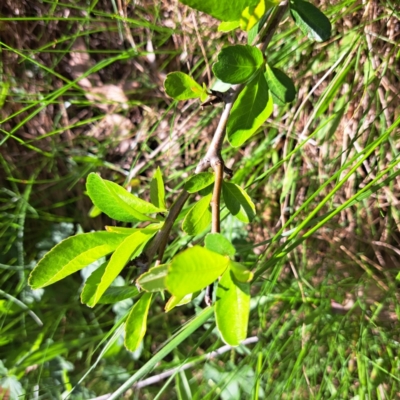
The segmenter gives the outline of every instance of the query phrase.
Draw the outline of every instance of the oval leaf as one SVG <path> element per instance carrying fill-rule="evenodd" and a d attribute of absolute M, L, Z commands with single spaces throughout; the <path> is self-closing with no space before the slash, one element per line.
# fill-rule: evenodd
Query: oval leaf
<path fill-rule="evenodd" d="M 100 299 L 106 290 L 119 274 L 129 260 L 140 255 L 145 245 L 152 237 L 156 233 L 152 230 L 148 231 L 146 229 L 142 229 L 125 238 L 125 239 L 115 251 L 111 257 L 102 277 L 96 288 L 95 292 L 87 302 L 87 306 L 94 307 Z"/>
<path fill-rule="evenodd" d="M 233 106 L 227 124 L 227 134 L 230 144 L 234 147 L 239 147 L 254 134 L 257 130 L 266 120 L 271 114 L 273 110 L 273 102 L 272 97 L 269 92 L 267 83 L 263 74 L 261 73 L 249 83 L 245 87 L 240 93 Z"/>
<path fill-rule="evenodd" d="M 215 75 L 218 78 L 222 81 L 227 83 L 236 84 L 243 83 L 247 81 L 260 69 L 264 62 L 262 53 L 258 48 L 247 45 L 237 45 L 233 46 L 224 47 L 218 55 L 218 59 L 212 68 Z"/>
<path fill-rule="evenodd" d="M 152 292 L 161 291 L 166 289 L 165 284 L 165 278 L 167 274 L 168 269 L 168 265 L 161 265 L 152 268 L 147 272 L 141 275 L 137 280 L 137 284 L 144 290 L 148 292 Z"/>
<path fill-rule="evenodd" d="M 229 259 L 199 246 L 195 246 L 180 253 L 172 259 L 165 282 L 167 288 L 170 293 L 177 297 L 181 297 L 201 290 L 213 282 L 224 272 L 228 265 Z"/>
<path fill-rule="evenodd" d="M 211 233 L 206 236 L 205 241 L 205 246 L 207 249 L 222 255 L 225 256 L 231 257 L 231 258 L 235 256 L 236 251 L 234 247 L 229 240 L 225 238 L 222 234 L 218 233 Z"/>
<path fill-rule="evenodd" d="M 135 209 L 134 207 L 144 208 L 143 203 L 146 203 L 152 207 L 154 206 L 136 197 L 118 185 L 112 182 L 104 180 L 98 175 L 94 173 L 92 173 L 88 176 L 86 185 L 88 194 L 94 204 L 112 219 L 125 222 L 150 221 L 156 222 L 158 221 L 143 214 Z M 155 211 L 147 211 L 150 212 L 157 212 Z"/>
<path fill-rule="evenodd" d="M 239 186 L 235 184 L 228 182 L 223 182 L 222 192 L 225 203 L 229 211 L 242 222 L 250 222 L 254 218 L 255 214 L 255 206 L 254 204 L 246 192 Z"/>
<path fill-rule="evenodd" d="M 210 185 L 214 182 L 215 178 L 214 174 L 209 172 L 203 172 L 189 178 L 187 182 L 185 183 L 184 187 L 186 191 L 190 193 L 194 193 L 197 192 Z"/>
<path fill-rule="evenodd" d="M 124 343 L 126 348 L 131 351 L 136 351 L 140 344 L 146 332 L 147 328 L 147 319 L 149 308 L 151 303 L 152 295 L 151 293 L 144 293 L 140 299 L 135 303 L 130 312 L 127 319 L 125 326 L 125 339 Z"/>
<path fill-rule="evenodd" d="M 230 270 L 227 269 L 218 284 L 216 295 L 215 314 L 217 327 L 224 342 L 232 346 L 237 346 L 247 337 L 247 331 L 250 307 L 250 284 L 246 283 L 241 283 L 234 281 Z"/>
<path fill-rule="evenodd" d="M 156 207 L 161 210 L 166 210 L 165 203 L 165 191 L 164 184 L 161 171 L 159 167 L 158 167 L 156 171 L 150 184 L 150 197 L 152 204 Z"/>
<path fill-rule="evenodd" d="M 164 87 L 167 95 L 177 100 L 185 100 L 195 98 L 200 98 L 203 92 L 203 88 L 195 81 L 188 75 L 182 72 L 173 72 L 168 74 L 164 82 Z"/>
<path fill-rule="evenodd" d="M 211 218 L 211 213 L 209 210 L 209 205 L 213 194 L 209 194 L 197 202 L 189 211 L 185 217 L 182 224 L 182 228 L 187 234 L 195 236 L 203 232 L 210 225 L 212 217 Z"/>
<path fill-rule="evenodd" d="M 29 283 L 32 288 L 36 289 L 47 286 L 62 279 L 71 274 L 87 266 L 102 257 L 111 253 L 126 239 L 126 235 L 101 231 L 81 234 L 67 238 L 58 244 L 41 259 L 30 275 Z"/>
<path fill-rule="evenodd" d="M 292 0 L 290 7 L 291 14 L 296 24 L 309 39 L 321 42 L 328 40 L 331 36 L 331 24 L 329 20 L 319 9 L 309 2 L 301 0 Z"/>
<path fill-rule="evenodd" d="M 276 68 L 270 67 L 267 63 L 265 77 L 267 81 L 268 86 L 273 97 L 275 104 L 282 105 L 286 103 L 294 100 L 296 94 L 296 90 L 293 81 L 282 71 Z"/>

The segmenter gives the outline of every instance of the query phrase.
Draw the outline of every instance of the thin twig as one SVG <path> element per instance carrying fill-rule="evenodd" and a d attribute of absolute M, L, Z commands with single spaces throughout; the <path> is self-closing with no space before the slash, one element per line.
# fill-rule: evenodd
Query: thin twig
<path fill-rule="evenodd" d="M 222 95 L 225 105 L 223 110 L 217 127 L 205 156 L 199 163 L 196 168 L 195 173 L 197 174 L 206 170 L 211 167 L 218 174 L 225 172 L 230 176 L 233 172 L 226 168 L 221 153 L 228 119 L 233 105 L 244 85 L 233 85 L 229 91 Z M 158 232 L 145 253 L 147 259 L 143 269 L 147 269 L 158 251 L 157 265 L 161 263 L 171 229 L 183 206 L 189 197 L 188 192 L 182 191 L 177 200 L 172 207 L 165 222 L 164 227 Z M 263 41 L 260 45 L 260 49 L 264 52 L 267 48 L 288 7 L 288 0 L 283 0 L 270 16 L 267 22 L 267 26 L 264 32 Z M 219 231 L 219 222 L 218 224 L 218 233 Z"/>
<path fill-rule="evenodd" d="M 223 178 L 223 164 L 217 164 L 215 171 L 215 181 L 213 194 L 211 202 L 212 216 L 212 224 L 211 233 L 220 233 L 220 202 L 222 186 Z"/>

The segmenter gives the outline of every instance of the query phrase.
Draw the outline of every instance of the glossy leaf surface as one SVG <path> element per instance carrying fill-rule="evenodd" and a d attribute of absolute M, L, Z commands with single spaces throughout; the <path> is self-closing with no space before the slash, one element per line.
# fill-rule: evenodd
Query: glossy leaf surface
<path fill-rule="evenodd" d="M 149 308 L 151 303 L 152 295 L 151 293 L 144 293 L 140 299 L 135 303 L 130 312 L 127 319 L 125 326 L 125 345 L 128 350 L 133 351 L 137 350 L 146 332 L 147 328 L 147 319 Z"/>
<path fill-rule="evenodd" d="M 102 257 L 112 253 L 128 236 L 115 233 L 101 231 L 76 235 L 68 238 L 58 244 L 41 259 L 30 275 L 29 282 L 30 286 L 35 289 L 47 286 L 62 279 L 71 274 L 87 266 Z"/>
<path fill-rule="evenodd" d="M 217 288 L 215 310 L 216 323 L 219 331 L 224 342 L 232 346 L 237 346 L 247 337 L 247 331 L 250 307 L 250 285 L 247 283 L 240 283 L 235 281 L 229 269 L 227 269 L 221 278 Z"/>
<path fill-rule="evenodd" d="M 209 205 L 211 200 L 212 194 L 209 194 L 197 202 L 190 210 L 187 214 L 182 224 L 182 228 L 187 234 L 195 236 L 203 232 L 210 225 L 211 221 L 211 213 L 209 209 Z"/>
<path fill-rule="evenodd" d="M 234 147 L 239 147 L 255 133 L 271 114 L 273 110 L 273 102 L 272 97 L 269 92 L 267 83 L 264 74 L 260 73 L 253 80 L 246 85 L 237 98 L 232 108 L 227 124 L 227 134 L 230 144 Z"/>
<path fill-rule="evenodd" d="M 211 233 L 206 235 L 205 242 L 205 246 L 207 249 L 222 255 L 227 256 L 231 258 L 235 256 L 236 251 L 234 247 L 229 240 L 225 238 L 222 234 L 218 233 Z"/>
<path fill-rule="evenodd" d="M 247 45 L 236 45 L 234 46 L 229 46 L 222 49 L 218 55 L 218 59 L 212 68 L 214 73 L 217 78 L 226 83 L 237 84 L 246 82 L 260 69 L 264 62 L 263 56 L 261 52 L 258 48 Z"/>
<path fill-rule="evenodd" d="M 296 95 L 296 90 L 293 81 L 284 72 L 277 68 L 271 67 L 267 63 L 265 76 L 268 84 L 269 89 L 272 94 L 275 104 L 284 105 L 285 103 L 293 101 Z"/>
<path fill-rule="evenodd" d="M 180 253 L 173 258 L 168 270 L 168 273 L 165 281 L 168 291 L 176 297 L 181 297 L 201 290 L 216 280 L 226 269 L 229 263 L 229 259 L 199 246 L 195 246 Z"/>
<path fill-rule="evenodd" d="M 223 183 L 222 192 L 225 203 L 228 209 L 231 213 L 233 215 L 243 222 L 250 222 L 254 218 L 255 214 L 255 206 L 254 204 L 246 192 L 239 186 L 235 184 L 228 182 L 224 181 Z"/>
<path fill-rule="evenodd" d="M 328 40 L 331 36 L 331 24 L 329 20 L 319 9 L 309 2 L 301 0 L 292 0 L 290 4 L 290 10 L 293 18 L 296 24 L 302 31 L 305 34 L 312 40 L 320 42 Z"/>

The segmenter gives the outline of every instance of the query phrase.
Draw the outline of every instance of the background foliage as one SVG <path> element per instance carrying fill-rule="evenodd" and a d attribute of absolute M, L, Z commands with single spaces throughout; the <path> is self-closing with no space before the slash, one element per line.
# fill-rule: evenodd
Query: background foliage
<path fill-rule="evenodd" d="M 399 150 L 400 9 L 396 1 L 323 0 L 313 2 L 325 12 L 334 27 L 331 41 L 312 44 L 287 17 L 268 49 L 268 63 L 285 71 L 294 80 L 298 93 L 294 103 L 276 109 L 255 139 L 239 149 L 225 148 L 226 166 L 234 168 L 233 182 L 247 188 L 256 205 L 256 219 L 249 225 L 226 217 L 222 229 L 237 247 L 237 260 L 252 268 L 259 280 L 252 286 L 249 343 L 221 354 L 211 353 L 223 346 L 211 320 L 194 331 L 182 344 L 172 345 L 176 332 L 205 307 L 199 298 L 194 304 L 164 313 L 162 300 L 156 297 L 149 314 L 147 334 L 139 351 L 131 354 L 124 349 L 120 326 L 134 300 L 89 308 L 80 304 L 79 293 L 91 267 L 47 288 L 33 291 L 27 287 L 27 276 L 40 257 L 62 239 L 80 231 L 100 229 L 113 223 L 102 215 L 96 216 L 84 191 L 87 174 L 100 171 L 104 178 L 129 186 L 139 197 L 150 200 L 149 182 L 157 166 L 161 167 L 167 188 L 167 203 L 171 203 L 206 149 L 215 126 L 219 107 L 200 109 L 198 100 L 176 103 L 164 94 L 162 83 L 170 71 L 187 72 L 199 82 L 209 84 L 217 52 L 226 44 L 247 44 L 246 34 L 217 32 L 218 21 L 171 1 L 63 1 L 4 0 L 0 5 L 0 113 L 1 123 L 0 226 L 1 242 L 0 267 L 0 365 L 1 393 L 12 398 L 60 398 L 75 388 L 70 398 L 90 398 L 113 392 L 144 366 L 169 339 L 173 351 L 145 373 L 156 376 L 178 366 L 169 379 L 139 382 L 126 394 L 126 398 L 354 398 L 395 398 L 399 392 L 399 296 L 397 276 L 400 267 Z M 177 230 L 165 256 L 171 257 L 191 240 Z M 134 268 L 126 268 L 113 284 L 126 285 L 137 275 Z"/>

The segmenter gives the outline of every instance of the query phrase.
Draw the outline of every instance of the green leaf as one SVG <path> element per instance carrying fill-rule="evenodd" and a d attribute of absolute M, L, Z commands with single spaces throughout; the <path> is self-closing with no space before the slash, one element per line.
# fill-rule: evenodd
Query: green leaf
<path fill-rule="evenodd" d="M 203 232 L 210 225 L 212 217 L 211 218 L 211 213 L 209 210 L 209 205 L 213 194 L 209 194 L 197 202 L 190 210 L 186 215 L 184 219 L 182 224 L 182 228 L 187 234 L 195 236 Z"/>
<path fill-rule="evenodd" d="M 243 11 L 241 16 L 240 23 L 240 28 L 245 31 L 248 31 L 253 28 L 269 9 L 279 4 L 280 0 L 259 0 L 258 4 L 251 6 L 246 7 Z"/>
<path fill-rule="evenodd" d="M 92 300 L 95 294 L 99 284 L 107 266 L 108 262 L 108 261 L 104 263 L 94 271 L 91 274 L 87 279 L 81 293 L 81 303 L 86 304 Z"/>
<path fill-rule="evenodd" d="M 232 346 L 237 346 L 247 337 L 247 331 L 250 307 L 250 284 L 244 283 L 236 282 L 232 276 L 231 271 L 227 269 L 218 284 L 216 295 L 215 314 L 217 327 L 224 342 Z"/>
<path fill-rule="evenodd" d="M 222 192 L 225 203 L 229 211 L 242 222 L 250 222 L 254 218 L 255 214 L 255 206 L 254 204 L 246 192 L 239 186 L 235 184 L 228 182 L 224 181 L 223 183 Z"/>
<path fill-rule="evenodd" d="M 226 269 L 229 263 L 229 259 L 199 246 L 195 246 L 180 253 L 173 258 L 168 270 L 167 276 L 165 280 L 166 286 L 170 293 L 177 297 L 181 297 L 201 290 L 216 280 Z"/>
<path fill-rule="evenodd" d="M 215 178 L 214 174 L 209 172 L 203 172 L 189 178 L 187 182 L 185 183 L 184 187 L 186 191 L 190 193 L 194 193 L 197 192 L 210 185 L 214 182 Z"/>
<path fill-rule="evenodd" d="M 164 87 L 167 95 L 177 100 L 185 100 L 195 98 L 200 98 L 203 92 L 203 88 L 195 81 L 188 75 L 182 72 L 173 72 L 168 74 L 164 82 Z"/>
<path fill-rule="evenodd" d="M 165 306 L 165 311 L 168 312 L 172 310 L 173 308 L 187 304 L 193 299 L 193 294 L 187 294 L 187 295 L 179 297 L 172 295 L 168 301 Z"/>
<path fill-rule="evenodd" d="M 269 88 L 274 100 L 275 104 L 282 105 L 289 102 L 293 101 L 296 95 L 296 90 L 293 81 L 282 71 L 276 68 L 270 66 L 266 63 L 266 70 L 265 77 Z"/>
<path fill-rule="evenodd" d="M 205 12 L 213 17 L 222 21 L 238 21 L 240 18 L 243 10 L 248 6 L 255 6 L 259 0 L 221 0 L 217 1 L 213 0 L 179 0 L 184 4 L 199 11 Z"/>
<path fill-rule="evenodd" d="M 291 14 L 296 24 L 302 31 L 305 34 L 312 40 L 320 42 L 328 40 L 331 36 L 331 24 L 329 20 L 319 9 L 309 2 L 301 0 L 291 0 L 290 7 Z"/>
<path fill-rule="evenodd" d="M 222 49 L 218 55 L 218 59 L 212 68 L 215 75 L 218 78 L 222 81 L 227 83 L 236 84 L 243 83 L 247 81 L 261 68 L 264 63 L 263 53 L 258 48 L 247 45 L 237 45 L 233 46 L 229 46 Z"/>
<path fill-rule="evenodd" d="M 106 231 L 125 235 L 129 235 L 142 229 L 144 228 L 130 228 L 126 227 L 110 226 L 105 226 Z M 145 229 L 148 231 L 151 230 L 157 231 L 161 229 L 164 223 L 165 222 L 157 222 L 159 223 L 155 223 L 147 225 Z"/>
<path fill-rule="evenodd" d="M 119 234 L 101 231 L 76 235 L 68 238 L 60 242 L 41 259 L 30 275 L 29 283 L 32 288 L 36 289 L 47 286 L 62 279 L 71 274 L 87 266 L 102 257 L 112 253 L 128 236 Z"/>
<path fill-rule="evenodd" d="M 95 306 L 106 290 L 119 274 L 129 260 L 140 255 L 145 245 L 152 237 L 155 233 L 154 230 L 147 231 L 145 228 L 134 233 L 126 238 L 115 251 L 111 257 L 109 262 L 103 274 L 94 294 L 91 297 L 89 301 L 87 301 L 87 305 L 91 307 Z"/>
<path fill-rule="evenodd" d="M 218 27 L 218 31 L 227 32 L 231 31 L 239 27 L 240 26 L 240 22 L 239 20 L 237 21 L 231 21 L 221 22 L 219 26 Z"/>
<path fill-rule="evenodd" d="M 159 167 L 157 167 L 157 169 L 150 184 L 150 199 L 154 206 L 161 210 L 166 210 L 165 201 L 165 193 L 164 184 L 161 171 Z"/>
<path fill-rule="evenodd" d="M 127 286 L 112 286 L 107 289 L 98 302 L 98 304 L 113 304 L 120 301 L 130 298 L 136 297 L 139 293 L 138 289 L 134 286 L 130 286 L 126 285 Z"/>
<path fill-rule="evenodd" d="M 168 265 L 161 265 L 152 268 L 147 272 L 141 275 L 137 280 L 137 284 L 144 290 L 148 292 L 152 292 L 161 291 L 166 289 L 165 284 L 165 278 L 167 274 L 168 269 Z"/>
<path fill-rule="evenodd" d="M 233 257 L 235 256 L 236 251 L 234 247 L 229 240 L 225 238 L 222 234 L 218 233 L 211 233 L 206 236 L 205 241 L 205 246 L 207 249 L 224 256 Z"/>
<path fill-rule="evenodd" d="M 126 348 L 131 351 L 135 351 L 139 346 L 146 332 L 147 326 L 147 318 L 149 309 L 151 302 L 152 297 L 152 293 L 144 293 L 140 299 L 135 303 L 130 312 L 127 319 L 125 326 L 125 339 L 124 343 Z"/>
<path fill-rule="evenodd" d="M 88 176 L 86 185 L 88 194 L 94 204 L 112 219 L 125 222 L 148 221 L 158 222 L 156 220 L 143 214 L 135 207 L 146 209 L 146 212 L 155 212 L 160 211 L 150 204 L 136 197 L 118 185 L 112 182 L 104 180 L 98 175 L 94 173 L 92 173 Z M 149 211 L 148 205 L 156 209 L 158 211 Z"/>
<path fill-rule="evenodd" d="M 254 274 L 246 267 L 243 265 L 239 263 L 234 261 L 230 261 L 229 266 L 230 269 L 234 276 L 237 281 L 242 282 L 250 282 L 253 278 Z"/>
<path fill-rule="evenodd" d="M 239 95 L 232 108 L 227 124 L 227 134 L 230 144 L 234 147 L 239 147 L 247 140 L 256 133 L 257 129 L 263 124 L 273 111 L 273 102 L 272 97 L 269 92 L 267 83 L 263 74 L 259 72 L 259 75 L 246 85 Z"/>

